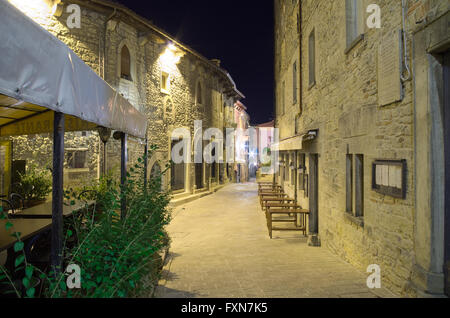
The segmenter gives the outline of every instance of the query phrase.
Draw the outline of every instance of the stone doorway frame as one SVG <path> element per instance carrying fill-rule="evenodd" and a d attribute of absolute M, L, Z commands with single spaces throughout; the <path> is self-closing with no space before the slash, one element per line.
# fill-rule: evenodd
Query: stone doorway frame
<path fill-rule="evenodd" d="M 450 49 L 444 53 L 443 69 L 444 77 L 444 138 L 445 160 L 445 204 L 444 237 L 444 290 L 446 295 L 450 297 Z"/>
<path fill-rule="evenodd" d="M 415 217 L 414 240 L 415 262 L 411 277 L 411 284 L 419 297 L 440 296 L 444 295 L 444 259 L 446 203 L 445 170 L 444 127 L 444 69 L 443 65 L 444 55 L 450 48 L 450 12 L 447 12 L 414 32 L 413 37 L 413 62 L 414 118 L 415 122 L 414 139 L 414 153 Z"/>

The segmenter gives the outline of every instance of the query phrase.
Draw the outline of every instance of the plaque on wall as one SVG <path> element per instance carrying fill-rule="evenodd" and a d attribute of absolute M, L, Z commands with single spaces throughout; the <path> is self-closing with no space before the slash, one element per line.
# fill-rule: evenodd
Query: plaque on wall
<path fill-rule="evenodd" d="M 402 62 L 402 42 L 401 31 L 396 31 L 386 34 L 381 40 L 378 51 L 378 96 L 379 106 L 385 106 L 402 100 L 402 86 L 401 82 Z"/>
<path fill-rule="evenodd" d="M 406 189 L 407 167 L 406 160 L 377 160 L 373 163 L 372 178 L 372 189 L 377 192 L 383 194 L 391 196 L 397 198 L 406 199 Z"/>

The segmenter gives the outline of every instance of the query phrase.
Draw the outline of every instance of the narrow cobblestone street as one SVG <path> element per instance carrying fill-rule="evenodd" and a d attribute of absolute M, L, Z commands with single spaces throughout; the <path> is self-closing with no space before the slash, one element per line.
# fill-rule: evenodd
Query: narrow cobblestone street
<path fill-rule="evenodd" d="M 264 215 L 258 203 L 256 183 L 229 185 L 214 194 L 174 209 L 173 221 L 168 227 L 172 242 L 169 254 L 160 283 L 155 292 L 155 297 L 166 298 L 203 297 L 220 298 L 228 297 L 234 298 L 253 298 L 276 297 L 292 298 L 315 297 L 367 297 L 392 296 L 384 290 L 378 290 L 376 295 L 366 287 L 366 275 L 332 254 L 325 248 L 308 247 L 305 239 L 300 232 L 274 232 L 274 238 L 270 240 L 268 234 Z"/>

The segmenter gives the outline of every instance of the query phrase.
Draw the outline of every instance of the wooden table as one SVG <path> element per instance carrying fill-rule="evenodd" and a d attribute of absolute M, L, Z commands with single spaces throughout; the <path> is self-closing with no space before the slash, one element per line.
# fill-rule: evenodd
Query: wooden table
<path fill-rule="evenodd" d="M 43 204 L 17 211 L 15 214 L 9 214 L 9 218 L 14 219 L 52 219 L 52 202 L 45 202 Z M 63 218 L 71 215 L 75 212 L 85 207 L 86 205 L 89 206 L 95 203 L 95 201 L 89 201 L 85 202 L 81 201 L 77 201 L 75 205 L 71 206 L 72 205 L 63 205 Z M 64 202 L 68 204 L 70 202 Z"/>
<path fill-rule="evenodd" d="M 306 225 L 307 219 L 306 221 L 306 216 L 310 213 L 309 210 L 302 209 L 297 205 L 293 208 L 276 208 L 278 209 L 268 208 L 266 214 L 267 224 L 270 238 L 272 239 L 272 231 L 301 231 L 306 237 L 306 229 L 307 231 Z M 273 227 L 274 222 L 283 223 L 291 223 L 295 226 L 286 228 Z M 275 214 L 288 215 L 288 218 L 278 219 L 274 219 L 273 217 Z M 298 215 L 300 217 L 298 220 Z M 296 222 L 299 221 L 299 224 Z M 290 216 L 294 215 L 294 217 Z"/>
<path fill-rule="evenodd" d="M 265 205 L 267 209 L 268 208 L 286 208 L 284 209 L 293 208 L 300 208 L 298 204 L 292 203 L 287 203 L 278 202 L 274 203 L 268 203 Z"/>
<path fill-rule="evenodd" d="M 23 241 L 49 229 L 50 229 L 52 223 L 51 219 L 15 219 L 9 220 L 14 226 L 7 231 L 6 226 L 7 220 L 0 220 L 0 252 L 12 247 L 17 241 L 17 239 L 11 235 L 16 232 L 21 232 L 20 240 Z"/>
<path fill-rule="evenodd" d="M 269 203 L 268 202 L 282 203 L 286 204 L 295 203 L 295 199 L 285 198 L 286 197 L 268 196 L 265 196 L 261 197 L 261 205 L 263 209 L 265 209 Z"/>

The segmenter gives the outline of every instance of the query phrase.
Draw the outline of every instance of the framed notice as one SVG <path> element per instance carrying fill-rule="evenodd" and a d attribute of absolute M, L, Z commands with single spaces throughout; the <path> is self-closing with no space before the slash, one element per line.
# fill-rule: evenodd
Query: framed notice
<path fill-rule="evenodd" d="M 397 198 L 405 199 L 406 197 L 407 164 L 406 160 L 377 160 L 373 163 L 372 176 L 372 189 L 379 193 Z"/>

